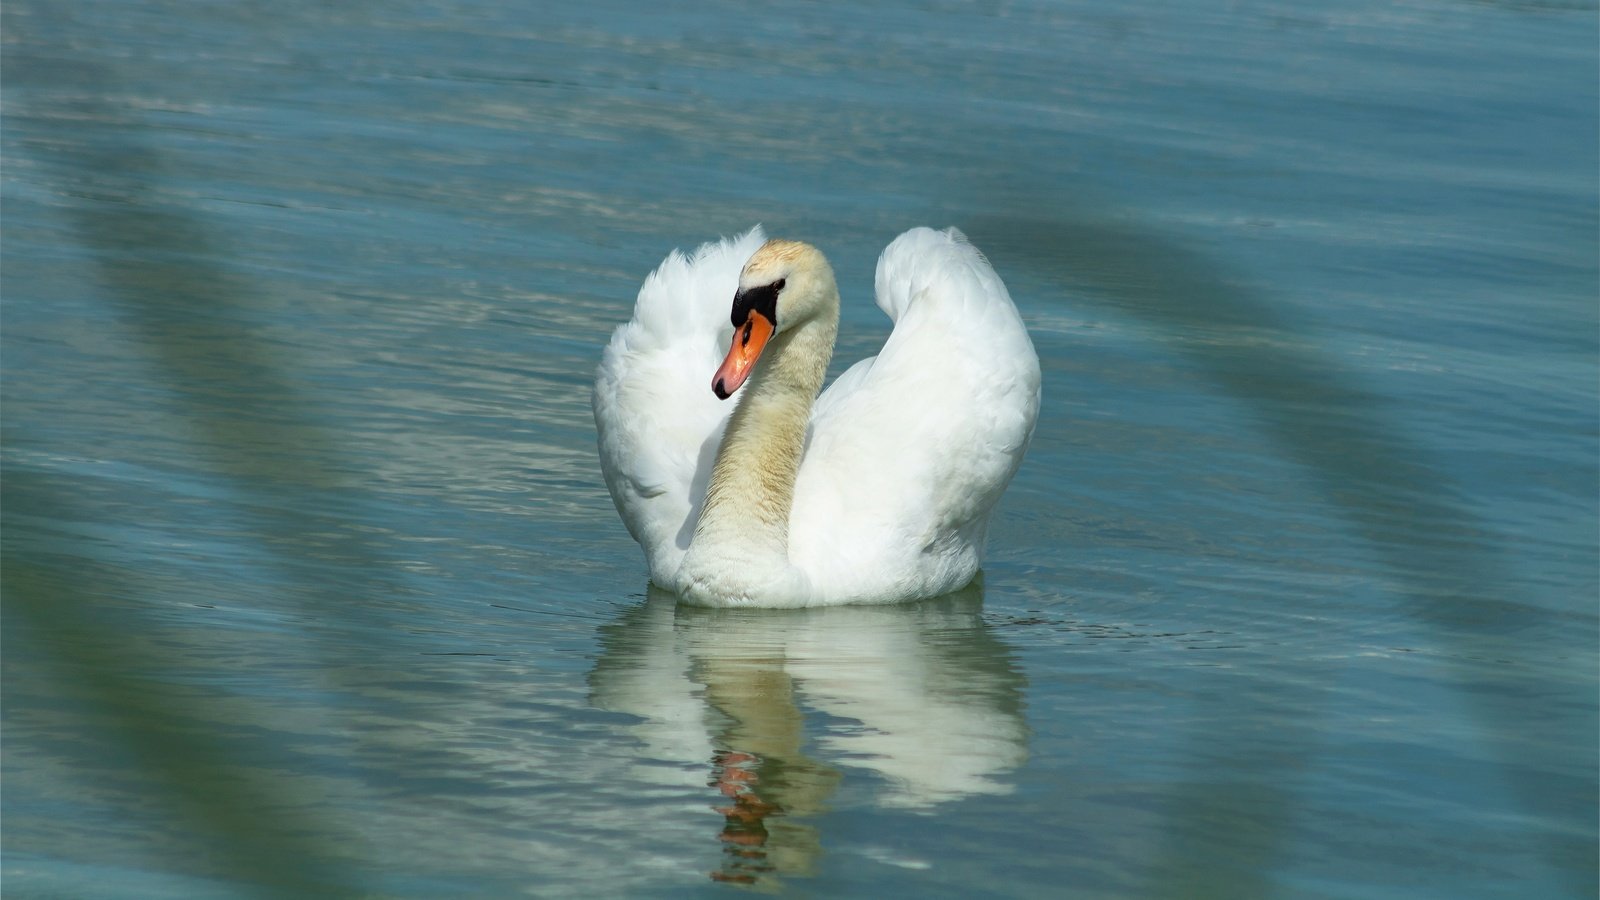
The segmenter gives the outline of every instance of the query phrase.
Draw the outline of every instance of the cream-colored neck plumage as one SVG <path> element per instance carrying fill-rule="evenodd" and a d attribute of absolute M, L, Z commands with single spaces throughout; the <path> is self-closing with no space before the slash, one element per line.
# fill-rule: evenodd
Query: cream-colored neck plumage
<path fill-rule="evenodd" d="M 716 457 L 703 507 L 679 577 L 681 591 L 714 593 L 723 598 L 794 589 L 798 575 L 788 565 L 789 518 L 812 405 L 822 385 L 837 336 L 839 300 L 833 273 L 819 252 L 807 247 L 816 259 L 802 277 L 788 276 L 789 290 L 812 292 L 813 296 L 795 296 L 779 311 L 798 310 L 805 316 L 790 328 L 780 321 L 780 330 L 772 339 L 740 393 L 739 405 L 730 418 Z"/>

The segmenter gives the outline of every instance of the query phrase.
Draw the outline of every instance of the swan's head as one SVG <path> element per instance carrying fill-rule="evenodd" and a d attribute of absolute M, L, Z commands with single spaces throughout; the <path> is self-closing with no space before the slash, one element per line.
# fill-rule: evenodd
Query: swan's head
<path fill-rule="evenodd" d="M 744 383 L 767 344 L 775 335 L 792 329 L 830 311 L 837 315 L 838 302 L 833 273 L 822 252 L 803 242 L 773 239 L 768 241 L 751 257 L 742 270 L 730 317 L 735 330 L 728 355 L 713 377 L 713 389 L 719 398 L 727 399 Z"/>

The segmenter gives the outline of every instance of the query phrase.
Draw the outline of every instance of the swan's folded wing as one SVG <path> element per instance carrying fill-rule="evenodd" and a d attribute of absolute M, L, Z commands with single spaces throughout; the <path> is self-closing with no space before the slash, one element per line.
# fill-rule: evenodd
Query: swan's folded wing
<path fill-rule="evenodd" d="M 735 404 L 719 401 L 710 389 L 711 378 L 726 351 L 731 331 L 728 314 L 742 265 L 765 240 L 758 227 L 741 236 L 705 245 L 688 257 L 675 251 L 647 278 L 640 291 L 632 320 L 617 328 L 602 355 L 593 395 L 601 466 L 610 494 L 630 534 L 645 550 L 652 579 L 666 585 L 686 550 L 721 432 Z"/>
<path fill-rule="evenodd" d="M 818 400 L 797 485 L 790 549 L 796 563 L 814 574 L 823 591 L 911 597 L 961 587 L 980 563 L 989 514 L 1022 460 L 1034 428 L 1041 394 L 1038 357 L 1006 288 L 982 255 L 957 231 L 917 228 L 898 237 L 880 257 L 876 281 L 878 303 L 897 324 L 877 358 L 852 368 Z"/>

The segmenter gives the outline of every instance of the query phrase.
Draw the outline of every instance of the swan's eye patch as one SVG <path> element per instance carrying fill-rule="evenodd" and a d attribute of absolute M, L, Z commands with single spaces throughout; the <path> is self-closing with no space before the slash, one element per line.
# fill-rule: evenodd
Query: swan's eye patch
<path fill-rule="evenodd" d="M 776 327 L 778 323 L 776 313 L 777 294 L 785 284 L 785 278 L 766 285 L 740 290 L 736 293 L 731 310 L 730 321 L 737 328 L 744 325 L 752 312 L 761 314 Z"/>

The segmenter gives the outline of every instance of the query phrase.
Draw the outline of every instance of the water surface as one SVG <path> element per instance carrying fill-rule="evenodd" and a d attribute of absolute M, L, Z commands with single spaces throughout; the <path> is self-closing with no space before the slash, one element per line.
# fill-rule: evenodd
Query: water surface
<path fill-rule="evenodd" d="M 204 5 L 133 0 L 4 8 L 4 864 L 6 893 L 21 896 L 667 896 L 750 889 L 823 896 L 1589 897 L 1596 892 L 1597 200 L 1596 14 L 1592 4 L 1384 3 L 905 4 L 868 8 L 592 3 L 568 10 L 486 3 Z M 661 256 L 755 224 L 821 245 L 839 273 L 845 306 L 836 371 L 876 349 L 888 327 L 868 296 L 876 253 L 915 224 L 963 227 L 1009 283 L 1043 360 L 1045 400 L 1031 454 L 997 513 L 982 582 L 955 596 L 903 607 L 759 613 L 682 609 L 653 591 L 599 479 L 587 393 L 600 348 Z"/>

